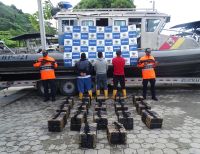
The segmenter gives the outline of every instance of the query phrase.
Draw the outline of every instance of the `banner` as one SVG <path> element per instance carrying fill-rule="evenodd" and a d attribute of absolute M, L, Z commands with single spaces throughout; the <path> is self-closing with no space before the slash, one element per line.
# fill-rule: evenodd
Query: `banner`
<path fill-rule="evenodd" d="M 61 36 L 64 47 L 64 60 L 65 66 L 70 67 L 74 66 L 76 62 L 80 59 L 80 53 L 85 52 L 87 57 L 92 63 L 92 65 L 95 61 L 98 52 L 103 52 L 104 57 L 109 65 L 113 64 L 112 63 L 112 59 L 116 56 L 116 52 L 117 50 L 121 50 L 122 51 L 122 55 L 125 59 L 126 61 L 126 65 L 136 65 L 138 57 L 137 46 L 137 38 L 136 27 L 135 25 L 132 25 L 128 26 L 109 26 L 105 27 L 95 26 L 65 26 L 64 30 L 64 34 Z"/>

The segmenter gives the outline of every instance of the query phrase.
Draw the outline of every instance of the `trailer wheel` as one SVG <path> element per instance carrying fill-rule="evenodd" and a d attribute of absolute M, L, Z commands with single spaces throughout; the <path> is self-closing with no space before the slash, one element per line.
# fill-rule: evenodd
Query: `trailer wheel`
<path fill-rule="evenodd" d="M 64 80 L 60 82 L 60 84 L 59 89 L 61 94 L 64 95 L 70 95 L 70 96 L 75 94 L 76 92 L 76 87 L 75 80 Z"/>

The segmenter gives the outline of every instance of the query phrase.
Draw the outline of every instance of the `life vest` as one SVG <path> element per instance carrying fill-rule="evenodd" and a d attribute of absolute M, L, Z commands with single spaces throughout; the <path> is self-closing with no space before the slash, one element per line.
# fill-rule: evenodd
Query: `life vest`
<path fill-rule="evenodd" d="M 154 57 L 150 55 L 151 56 L 146 56 L 146 55 L 142 57 L 141 57 L 138 63 L 138 67 L 142 68 L 142 75 L 143 79 L 152 79 L 156 78 L 154 67 L 155 67 L 155 61 Z"/>
<path fill-rule="evenodd" d="M 57 63 L 56 63 L 54 58 L 47 56 L 45 57 L 40 57 L 36 63 L 35 62 L 33 66 L 37 68 L 39 67 L 40 68 L 41 80 L 54 79 L 56 78 L 54 68 L 57 68 L 58 67 Z"/>

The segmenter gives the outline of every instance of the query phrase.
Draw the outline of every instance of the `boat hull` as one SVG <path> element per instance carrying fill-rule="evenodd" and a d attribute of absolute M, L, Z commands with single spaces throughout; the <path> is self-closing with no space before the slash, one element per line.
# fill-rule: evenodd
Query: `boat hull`
<path fill-rule="evenodd" d="M 200 49 L 188 49 L 186 50 L 182 50 L 160 51 L 153 51 L 152 54 L 158 62 L 158 66 L 155 70 L 158 77 L 200 77 Z M 41 54 L 24 54 L 22 55 L 0 55 L 0 81 L 26 80 L 32 80 L 39 79 L 40 77 L 39 69 L 34 69 L 33 64 L 38 58 L 42 56 Z M 63 53 L 51 53 L 50 56 L 54 57 L 58 63 L 58 69 L 56 69 L 56 77 L 63 77 L 76 76 L 75 72 L 73 67 L 65 67 L 63 59 Z M 141 70 L 135 66 L 125 66 L 125 77 L 141 77 Z M 109 65 L 108 77 L 112 77 L 113 73 L 113 67 Z M 143 56 L 145 52 L 139 52 L 139 57 Z M 95 75 L 94 73 L 93 71 L 93 75 Z"/>

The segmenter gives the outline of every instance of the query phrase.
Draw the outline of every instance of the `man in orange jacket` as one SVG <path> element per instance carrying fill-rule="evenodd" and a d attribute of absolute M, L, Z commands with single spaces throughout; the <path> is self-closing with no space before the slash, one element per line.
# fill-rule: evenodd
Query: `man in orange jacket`
<path fill-rule="evenodd" d="M 42 51 L 43 57 L 40 57 L 37 61 L 37 62 L 33 64 L 34 67 L 39 68 L 40 68 L 41 79 L 44 87 L 44 98 L 45 96 L 44 102 L 48 101 L 50 96 L 49 95 L 49 87 L 50 85 L 51 93 L 51 97 L 52 101 L 55 101 L 56 89 L 55 78 L 56 78 L 54 69 L 58 67 L 57 63 L 56 63 L 55 59 L 49 56 L 47 51 Z"/>
<path fill-rule="evenodd" d="M 155 84 L 156 80 L 155 79 L 156 77 L 154 69 L 155 68 L 157 64 L 154 58 L 151 54 L 151 49 L 146 47 L 145 52 L 146 55 L 140 58 L 138 63 L 138 67 L 141 68 L 142 68 L 143 85 L 143 98 L 146 99 L 146 95 L 148 82 L 150 82 L 151 86 L 151 90 L 152 98 L 153 100 L 158 101 L 157 96 L 156 98 L 155 88 Z"/>

